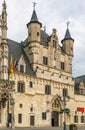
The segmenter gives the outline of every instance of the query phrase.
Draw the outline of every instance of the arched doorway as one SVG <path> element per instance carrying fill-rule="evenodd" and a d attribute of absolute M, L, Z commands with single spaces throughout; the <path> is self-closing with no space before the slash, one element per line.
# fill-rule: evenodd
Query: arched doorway
<path fill-rule="evenodd" d="M 51 125 L 52 127 L 56 127 L 60 126 L 60 122 L 58 121 L 62 120 L 60 118 L 60 114 L 59 113 L 61 109 L 61 104 L 59 100 L 57 95 L 52 99 L 51 103 L 52 107 L 51 111 L 52 109 L 51 114 Z"/>

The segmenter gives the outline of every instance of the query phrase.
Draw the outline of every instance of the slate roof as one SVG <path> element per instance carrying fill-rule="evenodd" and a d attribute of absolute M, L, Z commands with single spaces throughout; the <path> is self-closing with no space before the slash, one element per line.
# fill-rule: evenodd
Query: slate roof
<path fill-rule="evenodd" d="M 48 38 L 50 37 L 45 31 L 41 30 L 41 44 L 47 46 L 48 46 Z"/>
<path fill-rule="evenodd" d="M 85 86 L 85 75 L 84 75 L 74 78 L 75 82 L 75 88 L 78 88 L 81 81 L 82 83 L 82 80 Z"/>
<path fill-rule="evenodd" d="M 67 28 L 64 39 L 71 39 L 71 37 L 69 29 Z"/>
<path fill-rule="evenodd" d="M 70 39 L 74 41 L 75 40 L 71 37 L 69 29 L 67 27 L 64 39 L 61 41 L 63 43 L 64 40 L 66 40 Z"/>
<path fill-rule="evenodd" d="M 39 23 L 42 28 L 42 25 L 38 20 L 36 13 L 36 11 L 34 9 L 32 15 L 30 22 L 27 24 L 27 26 L 31 23 Z"/>
<path fill-rule="evenodd" d="M 28 58 L 25 52 L 24 51 L 22 44 L 18 42 L 12 41 L 14 40 L 7 39 L 7 42 L 9 46 L 9 48 L 8 52 L 9 52 L 8 60 L 10 63 L 10 57 L 12 54 L 13 58 L 14 66 L 17 62 L 18 64 L 19 58 L 20 60 L 21 55 L 23 55 L 26 65 L 26 73 L 31 75 L 35 75 L 35 74 L 31 66 Z M 16 67 L 15 65 L 15 70 L 17 70 Z"/>
<path fill-rule="evenodd" d="M 48 42 L 50 39 L 50 37 L 45 31 L 41 30 L 41 31 L 40 44 L 46 46 L 48 46 Z M 22 42 L 23 47 L 26 47 L 29 43 L 28 42 L 28 38 L 27 38 L 23 41 L 25 42 Z"/>
<path fill-rule="evenodd" d="M 36 11 L 34 9 L 33 12 L 30 22 L 38 22 L 38 17 L 37 19 Z"/>
<path fill-rule="evenodd" d="M 22 51 L 20 43 L 9 39 L 7 39 L 7 42 L 9 46 L 9 58 L 10 60 L 10 56 L 13 55 L 13 57 L 14 63 L 17 59 L 18 61 L 22 53 Z"/>

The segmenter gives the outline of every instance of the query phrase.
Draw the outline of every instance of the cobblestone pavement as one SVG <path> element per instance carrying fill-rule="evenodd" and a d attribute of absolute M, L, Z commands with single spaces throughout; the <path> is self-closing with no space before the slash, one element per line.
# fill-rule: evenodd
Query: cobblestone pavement
<path fill-rule="evenodd" d="M 44 127 L 40 128 L 42 127 L 30 128 L 31 127 L 25 128 L 21 128 L 23 127 L 19 128 L 13 128 L 15 129 L 11 128 L 1 127 L 0 130 L 63 130 L 63 127 Z M 85 126 L 81 126 L 77 127 L 78 129 L 76 130 L 85 130 Z M 69 130 L 69 127 L 67 125 L 67 130 Z"/>

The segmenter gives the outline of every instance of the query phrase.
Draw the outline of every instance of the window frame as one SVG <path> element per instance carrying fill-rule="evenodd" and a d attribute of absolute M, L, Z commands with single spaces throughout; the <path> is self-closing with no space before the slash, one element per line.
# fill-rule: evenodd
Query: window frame
<path fill-rule="evenodd" d="M 20 67 L 20 72 L 24 72 L 24 65 L 21 64 Z"/>
<path fill-rule="evenodd" d="M 62 91 L 62 93 L 63 97 L 67 97 L 68 95 L 68 89 L 67 88 L 63 88 Z"/>
<path fill-rule="evenodd" d="M 63 62 L 61 62 L 61 70 L 65 70 L 65 63 Z"/>
<path fill-rule="evenodd" d="M 18 82 L 17 88 L 17 92 L 20 93 L 25 93 L 25 86 L 24 82 Z"/>
<path fill-rule="evenodd" d="M 22 123 L 22 114 L 20 114 L 22 113 L 18 114 L 18 123 Z"/>
<path fill-rule="evenodd" d="M 42 112 L 42 120 L 46 120 L 47 118 L 46 112 Z"/>
<path fill-rule="evenodd" d="M 78 115 L 74 115 L 74 123 L 78 123 Z"/>
<path fill-rule="evenodd" d="M 43 63 L 44 65 L 48 65 L 48 57 L 44 56 L 43 57 Z"/>
<path fill-rule="evenodd" d="M 45 88 L 45 94 L 50 95 L 51 95 L 51 86 L 50 85 L 46 85 Z"/>

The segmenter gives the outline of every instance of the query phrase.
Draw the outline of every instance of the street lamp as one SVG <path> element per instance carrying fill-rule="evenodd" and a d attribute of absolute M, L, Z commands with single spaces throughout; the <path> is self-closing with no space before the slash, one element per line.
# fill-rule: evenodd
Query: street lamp
<path fill-rule="evenodd" d="M 62 130 L 66 130 L 66 101 L 67 103 L 70 99 L 70 97 L 69 96 L 65 97 L 67 96 L 61 97 L 59 94 L 58 98 L 62 103 L 63 101 L 64 107 L 64 112 L 63 110 L 64 114 L 64 129 Z"/>
<path fill-rule="evenodd" d="M 11 125 L 12 129 L 15 129 L 15 125 L 14 114 L 14 107 L 15 101 L 14 103 L 14 98 L 11 98 L 10 101 L 11 101 L 12 109 L 12 127 Z"/>

